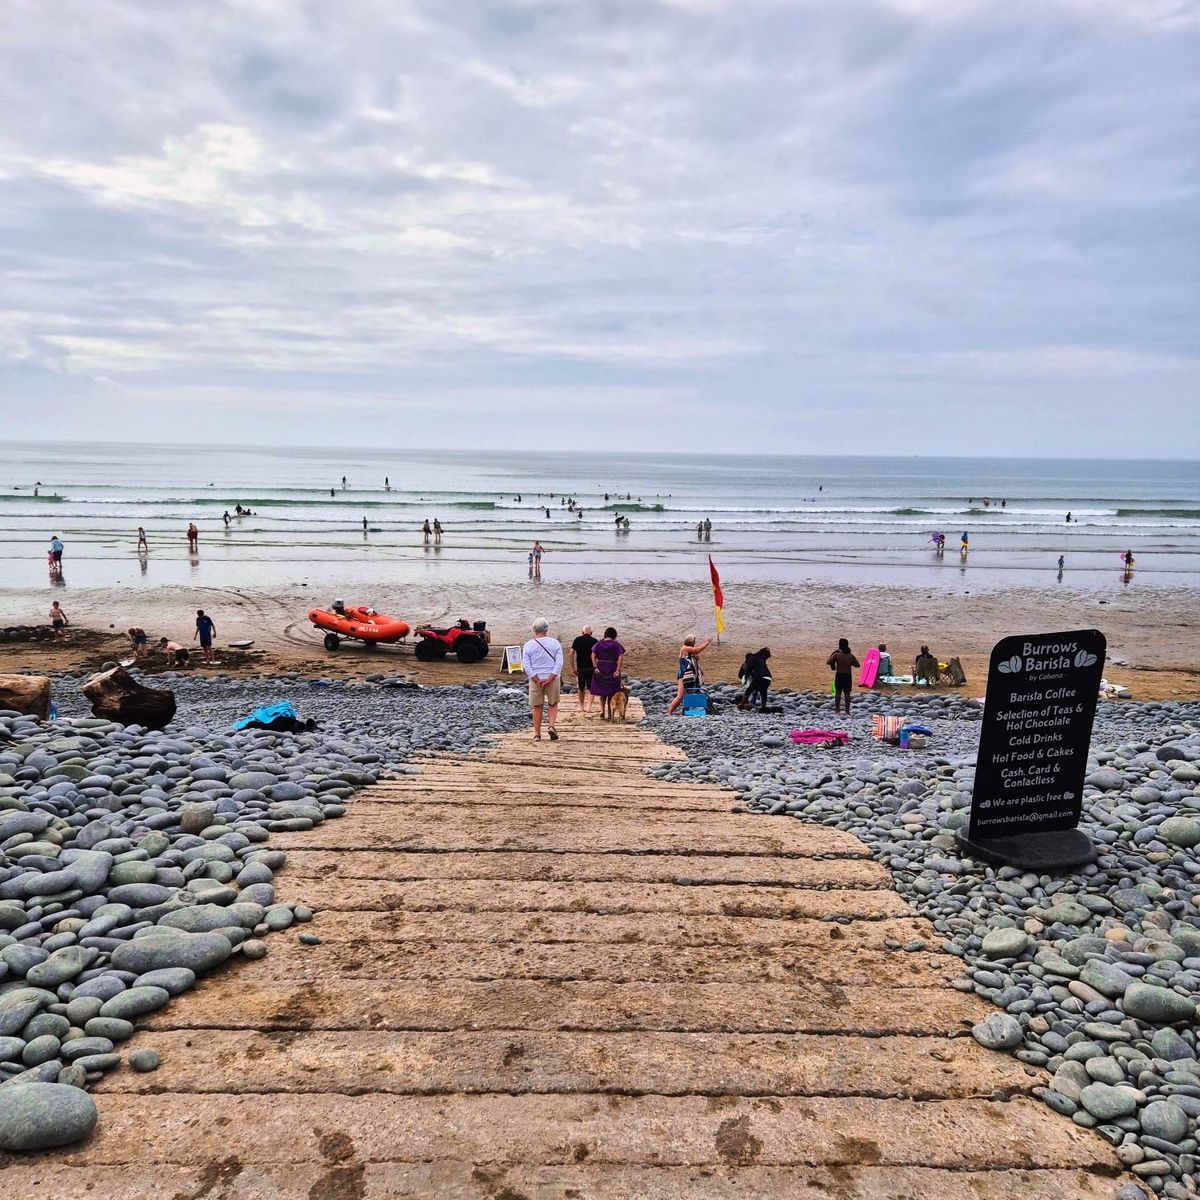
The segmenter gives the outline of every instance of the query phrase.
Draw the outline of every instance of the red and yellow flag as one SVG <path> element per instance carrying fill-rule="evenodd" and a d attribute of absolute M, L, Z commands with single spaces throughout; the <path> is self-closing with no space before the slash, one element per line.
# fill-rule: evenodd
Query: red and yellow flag
<path fill-rule="evenodd" d="M 723 633 L 725 629 L 722 612 L 723 606 L 723 596 L 719 575 L 710 554 L 708 560 L 710 571 L 715 617 L 715 627 L 718 634 Z"/>

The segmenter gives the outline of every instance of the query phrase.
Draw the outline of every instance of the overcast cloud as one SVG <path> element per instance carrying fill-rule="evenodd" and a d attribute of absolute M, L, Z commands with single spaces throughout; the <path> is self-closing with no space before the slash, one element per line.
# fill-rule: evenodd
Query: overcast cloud
<path fill-rule="evenodd" d="M 864 452 L 1195 456 L 1200 442 L 1200 5 L 1189 0 L 831 0 L 328 0 L 154 0 L 6 0 L 0 39 L 0 410 L 6 436 L 362 444 Z"/>

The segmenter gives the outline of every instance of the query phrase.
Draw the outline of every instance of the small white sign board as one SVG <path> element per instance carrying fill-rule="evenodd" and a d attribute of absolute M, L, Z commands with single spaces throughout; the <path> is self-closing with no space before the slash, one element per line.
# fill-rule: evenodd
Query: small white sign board
<path fill-rule="evenodd" d="M 506 673 L 516 673 L 522 670 L 522 646 L 506 646 L 504 650 L 504 668 Z"/>

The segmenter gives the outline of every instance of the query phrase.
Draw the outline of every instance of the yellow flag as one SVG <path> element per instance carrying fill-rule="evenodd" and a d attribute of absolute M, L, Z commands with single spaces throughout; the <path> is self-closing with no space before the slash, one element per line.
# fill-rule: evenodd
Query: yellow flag
<path fill-rule="evenodd" d="M 725 626 L 723 620 L 722 611 L 721 607 L 714 607 L 715 617 L 715 624 L 716 632 L 720 634 L 725 632 Z"/>

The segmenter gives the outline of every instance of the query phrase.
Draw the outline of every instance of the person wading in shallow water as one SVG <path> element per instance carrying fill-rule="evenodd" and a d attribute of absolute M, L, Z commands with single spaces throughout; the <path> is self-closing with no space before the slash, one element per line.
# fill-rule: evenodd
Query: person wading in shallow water
<path fill-rule="evenodd" d="M 862 665 L 851 650 L 848 640 L 844 638 L 839 640 L 838 647 L 829 657 L 827 664 L 834 673 L 835 714 L 841 712 L 841 702 L 844 695 L 846 716 L 850 715 L 852 680 L 852 670 Z"/>

